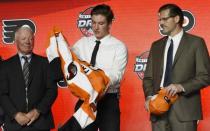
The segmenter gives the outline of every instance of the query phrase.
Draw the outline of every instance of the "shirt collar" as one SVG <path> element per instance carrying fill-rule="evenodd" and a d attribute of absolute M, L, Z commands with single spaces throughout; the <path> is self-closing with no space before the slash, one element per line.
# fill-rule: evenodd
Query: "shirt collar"
<path fill-rule="evenodd" d="M 101 39 L 99 40 L 97 40 L 101 42 L 101 45 L 103 43 L 107 43 L 105 42 L 109 39 L 111 35 L 109 34 L 105 36 Z M 97 39 L 94 35 L 94 37 L 93 41 L 94 39 L 94 43 Z"/>
<path fill-rule="evenodd" d="M 18 55 L 21 61 L 22 57 L 23 56 L 27 56 L 27 57 L 30 62 L 32 55 L 33 54 L 29 54 L 25 55 L 20 52 L 18 52 Z"/>
<path fill-rule="evenodd" d="M 170 39 L 174 40 L 172 41 L 177 41 L 181 40 L 182 37 L 184 32 L 183 29 L 179 32 L 179 33 L 172 37 L 170 35 L 169 38 Z"/>

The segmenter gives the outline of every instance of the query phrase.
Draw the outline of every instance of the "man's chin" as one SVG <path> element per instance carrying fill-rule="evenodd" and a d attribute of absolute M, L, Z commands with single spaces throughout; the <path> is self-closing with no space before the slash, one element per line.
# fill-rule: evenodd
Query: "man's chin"
<path fill-rule="evenodd" d="M 27 55 L 32 53 L 32 51 L 26 51 L 22 52 L 22 54 Z"/>
<path fill-rule="evenodd" d="M 162 34 L 165 35 L 169 35 L 170 33 L 166 31 L 162 31 Z"/>
<path fill-rule="evenodd" d="M 101 39 L 104 37 L 97 35 L 95 35 L 96 38 L 100 40 Z"/>

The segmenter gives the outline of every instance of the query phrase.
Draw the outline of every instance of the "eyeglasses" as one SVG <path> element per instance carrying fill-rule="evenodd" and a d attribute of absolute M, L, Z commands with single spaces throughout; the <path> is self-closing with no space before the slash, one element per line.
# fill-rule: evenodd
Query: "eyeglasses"
<path fill-rule="evenodd" d="M 169 16 L 167 17 L 159 18 L 158 21 L 167 21 L 169 18 L 174 17 L 176 16 Z"/>

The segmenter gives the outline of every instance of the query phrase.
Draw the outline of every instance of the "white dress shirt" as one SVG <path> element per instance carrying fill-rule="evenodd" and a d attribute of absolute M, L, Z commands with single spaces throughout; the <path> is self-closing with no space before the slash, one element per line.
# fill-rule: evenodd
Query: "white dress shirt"
<path fill-rule="evenodd" d="M 31 60 L 31 55 L 33 54 L 24 55 L 20 52 L 18 52 L 19 57 L 21 64 L 22 70 L 23 68 L 23 66 L 25 62 L 24 58 L 22 58 L 22 56 L 26 56 L 28 59 L 29 64 Z"/>
<path fill-rule="evenodd" d="M 170 44 L 171 38 L 173 41 L 173 62 L 175 57 L 175 56 L 180 43 L 182 37 L 184 32 L 182 31 L 184 30 L 181 31 L 177 34 L 174 36 L 173 37 L 169 36 L 165 47 L 164 54 L 164 62 L 163 69 L 163 73 L 161 81 L 160 87 L 163 87 L 164 80 L 165 74 L 166 64 L 167 58 L 167 54 Z"/>
<path fill-rule="evenodd" d="M 96 62 L 95 67 L 102 69 L 105 73 L 110 79 L 109 88 L 107 92 L 108 93 L 119 93 L 120 82 L 122 79 L 125 69 L 127 62 L 127 49 L 125 45 L 120 41 L 114 37 L 109 34 L 100 40 L 100 44 L 98 52 L 97 51 Z M 92 54 L 94 48 L 96 43 L 95 41 L 97 40 L 95 36 L 90 36 L 92 37 L 83 37 L 75 43 L 73 47 L 72 46 L 72 51 L 77 55 L 79 59 L 87 62 L 90 63 Z"/>

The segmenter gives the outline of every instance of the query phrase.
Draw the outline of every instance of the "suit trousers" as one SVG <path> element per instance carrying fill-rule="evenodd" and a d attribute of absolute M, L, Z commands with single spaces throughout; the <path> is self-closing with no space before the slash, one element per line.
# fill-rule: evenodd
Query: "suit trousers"
<path fill-rule="evenodd" d="M 95 122 L 94 122 L 81 131 L 98 131 L 99 128 L 100 130 L 101 131 L 120 131 L 120 114 L 119 101 L 119 97 L 118 93 L 108 93 L 98 102 L 97 109 L 97 114 Z M 75 110 L 77 110 L 80 106 L 82 103 L 82 101 L 80 100 L 76 103 Z"/>
<path fill-rule="evenodd" d="M 179 121 L 177 118 L 176 113 L 173 109 L 172 107 L 168 112 L 160 116 L 157 116 L 157 120 L 151 122 L 152 127 L 152 131 L 197 131 L 197 120 L 187 121 Z"/>

